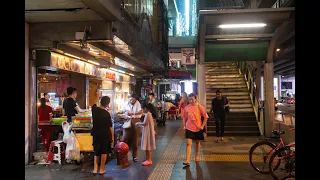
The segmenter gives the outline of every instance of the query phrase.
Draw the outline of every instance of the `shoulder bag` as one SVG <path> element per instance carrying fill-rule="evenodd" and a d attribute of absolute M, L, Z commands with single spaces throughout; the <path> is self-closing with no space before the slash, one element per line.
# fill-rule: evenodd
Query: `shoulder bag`
<path fill-rule="evenodd" d="M 133 118 L 130 118 L 126 120 L 123 125 L 122 128 L 127 129 L 132 127 L 131 119 Z M 136 103 L 136 101 L 134 105 L 132 105 L 131 111 L 133 111 L 133 108 Z"/>
<path fill-rule="evenodd" d="M 198 104 L 198 108 L 200 115 L 202 124 L 204 122 L 204 118 L 201 113 L 200 107 Z M 207 133 L 207 132 L 206 129 L 207 131 L 206 125 L 205 125 L 202 131 L 205 133 Z"/>

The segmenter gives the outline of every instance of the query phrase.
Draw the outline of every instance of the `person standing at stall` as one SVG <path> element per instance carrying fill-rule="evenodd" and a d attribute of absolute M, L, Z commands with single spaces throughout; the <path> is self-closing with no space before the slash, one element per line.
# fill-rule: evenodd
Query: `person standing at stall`
<path fill-rule="evenodd" d="M 152 165 L 152 150 L 156 150 L 155 133 L 153 126 L 154 127 L 153 123 L 154 123 L 153 119 L 155 119 L 157 115 L 157 113 L 155 107 L 150 103 L 143 103 L 142 105 L 142 109 L 145 114 L 143 122 L 138 122 L 134 125 L 142 127 L 141 147 L 141 151 L 142 150 L 146 151 L 146 160 L 143 162 L 142 163 L 143 166 L 148 166 Z"/>
<path fill-rule="evenodd" d="M 74 116 L 79 113 L 87 112 L 89 110 L 85 109 L 81 109 L 76 101 L 75 102 L 77 95 L 77 89 L 73 87 L 69 87 L 68 86 L 67 91 L 68 98 L 65 99 L 63 103 L 64 115 L 67 116 L 67 120 L 70 124 L 72 121 L 72 116 Z"/>
<path fill-rule="evenodd" d="M 44 97 L 46 101 L 46 105 L 50 106 L 51 108 L 50 98 L 49 94 L 45 92 L 44 95 Z"/>
<path fill-rule="evenodd" d="M 52 111 L 52 107 L 46 105 L 46 100 L 45 98 L 41 98 L 40 101 L 41 104 L 40 105 L 38 108 L 38 121 L 41 122 L 47 122 L 51 121 L 50 114 L 51 116 Z M 38 125 L 38 128 L 41 129 L 42 141 L 42 142 L 44 145 L 46 152 L 48 151 L 50 146 L 51 130 L 51 126 L 47 125 Z"/>
<path fill-rule="evenodd" d="M 148 98 L 149 96 L 149 102 L 148 103 L 152 104 L 155 108 L 159 108 L 158 102 L 159 101 L 155 98 L 154 93 L 149 93 Z M 157 130 L 157 124 L 156 119 L 152 119 L 154 120 L 154 124 L 153 122 L 154 126 L 155 133 Z M 156 112 L 159 114 L 160 114 L 158 111 Z M 155 134 L 157 134 L 156 132 Z"/>
<path fill-rule="evenodd" d="M 133 160 L 134 162 L 138 162 L 138 139 L 141 133 L 141 129 L 137 127 L 135 127 L 136 122 L 141 122 L 141 117 L 142 111 L 140 102 L 138 100 L 138 96 L 134 94 L 132 94 L 128 103 L 125 105 L 124 110 L 127 117 L 127 123 L 124 123 L 123 128 L 124 131 L 122 141 L 126 143 L 130 146 L 132 147 L 132 152 Z"/>
<path fill-rule="evenodd" d="M 111 145 L 114 141 L 114 136 L 111 118 L 111 116 L 109 112 L 105 110 L 108 106 L 110 102 L 110 98 L 107 96 L 103 96 L 100 101 L 100 107 L 97 107 L 95 104 L 92 108 L 93 127 L 91 131 L 91 134 L 93 137 L 94 157 L 94 168 L 92 172 L 92 174 L 97 174 L 98 170 L 99 162 L 101 162 L 100 165 L 99 174 L 102 174 L 101 175 L 106 173 L 105 169 L 104 169 L 107 157 L 108 154 L 111 153 Z"/>

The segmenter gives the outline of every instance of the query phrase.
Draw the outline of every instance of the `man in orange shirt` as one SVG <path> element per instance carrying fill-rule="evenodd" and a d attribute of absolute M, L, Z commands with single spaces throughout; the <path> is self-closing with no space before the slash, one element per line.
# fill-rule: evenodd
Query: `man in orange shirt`
<path fill-rule="evenodd" d="M 189 166 L 190 165 L 191 153 L 192 140 L 196 140 L 196 152 L 195 161 L 199 161 L 200 140 L 204 140 L 204 134 L 203 129 L 207 122 L 208 116 L 204 108 L 204 107 L 197 103 L 196 94 L 192 93 L 188 96 L 189 103 L 184 109 L 183 120 L 184 126 L 186 130 L 187 145 L 186 150 L 186 161 L 182 163 L 187 166 Z M 204 117 L 203 121 L 202 122 L 201 117 Z"/>

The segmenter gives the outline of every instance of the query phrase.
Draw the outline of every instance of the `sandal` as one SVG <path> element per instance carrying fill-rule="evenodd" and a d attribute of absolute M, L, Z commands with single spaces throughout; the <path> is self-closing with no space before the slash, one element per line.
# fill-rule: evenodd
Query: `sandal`
<path fill-rule="evenodd" d="M 190 163 L 186 162 L 183 162 L 183 165 L 188 166 L 190 166 Z"/>
<path fill-rule="evenodd" d="M 197 156 L 195 159 L 196 162 L 199 162 L 200 160 L 199 156 L 198 158 Z"/>
<path fill-rule="evenodd" d="M 103 175 L 107 173 L 106 172 L 104 169 L 103 172 L 100 172 L 99 175 Z"/>
<path fill-rule="evenodd" d="M 97 176 L 97 172 L 95 173 L 94 174 L 93 169 L 90 173 L 95 176 L 96 174 Z"/>
<path fill-rule="evenodd" d="M 136 157 L 134 157 L 133 160 L 134 162 L 138 162 L 138 158 Z"/>

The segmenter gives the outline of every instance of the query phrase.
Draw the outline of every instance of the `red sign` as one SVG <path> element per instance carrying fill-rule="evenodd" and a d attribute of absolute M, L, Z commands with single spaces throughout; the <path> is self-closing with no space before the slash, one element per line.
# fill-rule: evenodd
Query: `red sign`
<path fill-rule="evenodd" d="M 152 90 L 153 88 L 153 86 L 151 84 L 147 84 L 145 87 L 146 90 Z"/>
<path fill-rule="evenodd" d="M 106 73 L 106 78 L 112 80 L 116 80 L 116 74 L 115 73 L 107 72 Z"/>

